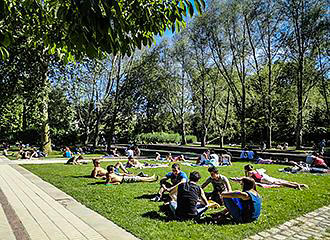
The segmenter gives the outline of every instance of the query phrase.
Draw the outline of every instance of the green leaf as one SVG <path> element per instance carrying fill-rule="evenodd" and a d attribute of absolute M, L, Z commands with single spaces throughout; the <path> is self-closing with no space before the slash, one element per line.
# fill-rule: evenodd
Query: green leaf
<path fill-rule="evenodd" d="M 7 48 L 10 44 L 11 42 L 10 37 L 8 33 L 7 32 L 4 36 L 4 38 L 3 43 L 2 41 L 3 46 Z"/>

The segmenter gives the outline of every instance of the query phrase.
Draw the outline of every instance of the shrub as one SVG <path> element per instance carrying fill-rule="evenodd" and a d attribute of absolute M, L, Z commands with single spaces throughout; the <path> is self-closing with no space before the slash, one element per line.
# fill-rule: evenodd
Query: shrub
<path fill-rule="evenodd" d="M 154 132 L 152 133 L 144 133 L 137 135 L 137 142 L 142 142 L 147 144 L 156 143 L 176 143 L 181 142 L 181 136 L 177 133 L 172 133 L 158 132 Z M 197 140 L 196 136 L 190 135 L 186 135 L 187 143 L 191 143 L 197 141 Z"/>

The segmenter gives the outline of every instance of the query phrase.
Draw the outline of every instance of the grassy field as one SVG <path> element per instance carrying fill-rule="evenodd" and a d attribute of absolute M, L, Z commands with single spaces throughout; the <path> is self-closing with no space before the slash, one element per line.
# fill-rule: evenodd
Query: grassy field
<path fill-rule="evenodd" d="M 155 239 L 159 240 L 178 239 L 242 239 L 261 231 L 285 222 L 330 203 L 330 175 L 325 176 L 308 174 L 298 174 L 294 175 L 278 172 L 279 168 L 284 167 L 277 165 L 255 165 L 256 168 L 264 168 L 270 176 L 308 184 L 310 189 L 301 191 L 287 188 L 269 189 L 257 188 L 263 199 L 261 218 L 254 223 L 236 225 L 232 224 L 220 225 L 201 223 L 196 223 L 192 221 L 183 222 L 173 221 L 168 221 L 164 213 L 160 212 L 159 207 L 163 204 L 149 201 L 158 190 L 160 182 L 150 183 L 134 183 L 115 186 L 105 186 L 102 180 L 88 178 L 92 169 L 92 164 L 76 166 L 58 164 L 48 164 L 46 165 L 23 165 L 29 170 L 75 198 L 80 202 L 142 239 Z M 228 177 L 242 176 L 244 163 L 234 163 L 234 166 L 219 168 L 222 174 Z M 207 167 L 193 167 L 181 166 L 186 173 L 197 170 L 202 174 L 201 184 L 208 176 Z M 150 175 L 155 174 L 162 177 L 171 169 L 170 168 L 146 169 L 143 172 Z M 240 189 L 239 184 L 231 182 L 234 190 Z M 102 163 L 103 168 L 110 163 Z M 209 185 L 207 190 L 212 190 Z"/>

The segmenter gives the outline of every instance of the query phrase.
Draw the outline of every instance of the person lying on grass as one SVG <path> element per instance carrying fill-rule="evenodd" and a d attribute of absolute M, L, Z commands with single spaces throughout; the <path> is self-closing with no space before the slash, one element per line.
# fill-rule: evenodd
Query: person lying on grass
<path fill-rule="evenodd" d="M 245 174 L 246 177 L 250 177 L 254 179 L 256 183 L 273 184 L 286 187 L 302 190 L 302 187 L 308 188 L 308 186 L 304 184 L 300 184 L 296 182 L 291 182 L 286 180 L 280 179 L 275 178 L 271 177 L 264 173 L 261 174 L 261 173 L 253 169 L 253 166 L 249 164 L 249 165 L 244 166 Z M 232 179 L 240 181 L 241 180 L 240 178 Z"/>
<path fill-rule="evenodd" d="M 100 159 L 94 159 L 92 160 L 93 162 L 94 168 L 91 173 L 91 177 L 96 178 L 105 178 L 107 171 L 103 168 L 100 165 Z M 114 170 L 116 174 L 121 175 L 131 175 L 131 173 L 127 171 L 127 170 L 121 162 L 117 162 L 114 166 Z M 120 169 L 125 173 L 122 174 L 120 173 Z"/>
<path fill-rule="evenodd" d="M 138 160 L 133 158 L 133 156 L 129 156 L 128 159 L 128 161 L 125 166 L 127 168 L 134 168 L 141 169 L 143 168 L 143 164 L 138 161 Z"/>
<path fill-rule="evenodd" d="M 197 183 L 201 177 L 200 173 L 196 171 L 190 173 L 189 182 L 181 182 L 178 186 L 177 201 L 171 201 L 169 205 L 171 210 L 175 217 L 181 220 L 198 219 L 208 208 L 208 202 L 206 198 L 205 194 L 203 190 Z"/>
<path fill-rule="evenodd" d="M 246 223 L 254 221 L 258 219 L 260 215 L 261 211 L 261 205 L 262 201 L 260 196 L 256 190 L 255 181 L 251 178 L 247 177 L 243 177 L 241 180 L 242 187 L 242 191 L 229 192 L 225 192 L 221 194 L 224 201 L 225 209 L 221 212 L 214 215 L 214 219 L 220 222 L 225 219 L 229 216 L 231 216 L 235 222 L 240 223 Z"/>
<path fill-rule="evenodd" d="M 172 172 L 167 173 L 160 181 L 160 188 L 158 193 L 156 197 L 152 198 L 151 201 L 155 201 L 157 202 L 161 201 L 163 193 L 168 191 L 171 198 L 171 199 L 175 201 L 176 200 L 177 186 L 181 183 L 188 181 L 188 179 L 187 174 L 180 170 L 180 165 L 176 163 L 175 162 L 172 166 Z M 166 181 L 170 179 L 171 183 L 170 183 Z"/>
<path fill-rule="evenodd" d="M 124 175 L 124 176 L 117 175 L 115 172 L 115 168 L 113 165 L 109 165 L 107 168 L 106 179 L 105 185 L 110 184 L 117 185 L 123 183 L 143 182 L 153 182 L 158 180 L 158 176 L 152 175 L 154 176 L 149 177 L 131 176 Z"/>
<path fill-rule="evenodd" d="M 319 168 L 315 167 L 310 167 L 310 165 L 305 163 L 299 162 L 301 163 L 295 163 L 293 167 L 287 167 L 283 169 L 278 170 L 282 172 L 293 173 L 330 173 L 330 169 Z"/>
<path fill-rule="evenodd" d="M 210 177 L 206 179 L 206 181 L 201 185 L 202 189 L 204 189 L 210 184 L 208 183 L 212 183 L 213 187 L 213 191 L 205 193 L 207 198 L 212 200 L 217 203 L 221 205 L 223 205 L 223 200 L 221 197 L 221 193 L 226 192 L 230 192 L 231 190 L 231 186 L 229 182 L 228 178 L 220 174 L 219 173 L 217 168 L 213 166 L 208 168 L 208 172 L 210 173 Z"/>

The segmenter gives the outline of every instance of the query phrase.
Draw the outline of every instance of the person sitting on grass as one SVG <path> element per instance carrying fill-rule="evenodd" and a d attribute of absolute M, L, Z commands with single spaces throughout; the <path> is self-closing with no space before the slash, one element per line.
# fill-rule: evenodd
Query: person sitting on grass
<path fill-rule="evenodd" d="M 106 175 L 107 171 L 103 168 L 100 165 L 100 159 L 93 159 L 93 162 L 94 168 L 91 173 L 91 177 L 96 178 L 104 178 Z M 131 175 L 131 173 L 127 171 L 127 170 L 123 165 L 121 162 L 117 162 L 114 167 L 116 175 Z M 125 173 L 122 174 L 120 173 L 120 169 Z"/>
<path fill-rule="evenodd" d="M 254 170 L 252 165 L 249 164 L 249 165 L 244 166 L 245 174 L 246 177 L 250 177 L 256 181 L 254 182 L 268 184 L 273 184 L 286 187 L 302 190 L 302 187 L 308 188 L 308 186 L 304 184 L 300 184 L 295 182 L 291 182 L 286 180 L 280 179 L 275 178 L 271 177 L 264 173 L 260 174 L 260 172 Z M 237 178 L 232 180 L 237 180 L 241 181 L 242 178 Z"/>
<path fill-rule="evenodd" d="M 180 165 L 176 163 L 175 162 L 172 166 L 172 172 L 167 173 L 164 178 L 163 177 L 160 181 L 160 188 L 158 193 L 156 197 L 152 198 L 151 201 L 155 201 L 157 202 L 161 201 L 164 192 L 169 192 L 171 199 L 175 201 L 176 200 L 177 186 L 181 183 L 188 181 L 188 179 L 187 174 L 180 170 Z M 166 181 L 170 179 L 171 183 L 170 183 Z"/>
<path fill-rule="evenodd" d="M 241 151 L 240 158 L 242 160 L 247 161 L 248 159 L 248 150 L 246 147 Z"/>
<path fill-rule="evenodd" d="M 223 211 L 215 215 L 214 218 L 220 222 L 226 218 L 227 216 L 231 216 L 235 222 L 240 223 L 247 223 L 255 221 L 260 217 L 262 201 L 260 196 L 256 190 L 256 186 L 255 182 L 252 178 L 246 177 L 241 178 L 242 187 L 242 191 L 226 192 L 222 193 L 221 196 L 223 198 L 225 207 L 227 207 Z"/>
<path fill-rule="evenodd" d="M 208 172 L 210 173 L 210 177 L 201 185 L 202 189 L 204 189 L 210 184 L 208 183 L 212 183 L 213 188 L 213 192 L 207 192 L 205 193 L 207 198 L 212 200 L 217 203 L 221 205 L 223 205 L 223 200 L 221 197 L 221 193 L 226 192 L 230 192 L 231 190 L 231 186 L 229 182 L 228 178 L 220 174 L 219 173 L 217 168 L 213 166 L 208 168 Z"/>
<path fill-rule="evenodd" d="M 210 151 L 211 150 L 207 150 L 205 151 L 201 154 L 197 160 L 196 164 L 201 165 L 206 165 L 209 159 Z"/>
<path fill-rule="evenodd" d="M 190 173 L 189 182 L 181 182 L 178 186 L 177 201 L 171 201 L 169 205 L 171 210 L 175 216 L 177 218 L 181 220 L 198 219 L 208 208 L 208 204 L 207 199 L 203 190 L 197 183 L 201 177 L 200 173 L 196 171 Z"/>
<path fill-rule="evenodd" d="M 133 176 L 128 176 L 126 175 L 122 176 L 115 173 L 115 168 L 112 164 L 107 167 L 106 180 L 105 184 L 110 184 L 117 185 L 123 183 L 143 182 L 153 182 L 158 180 L 158 176 L 152 175 L 154 176 L 149 177 Z"/>
<path fill-rule="evenodd" d="M 112 155 L 114 157 L 119 157 L 120 155 L 118 153 L 117 148 L 114 148 L 114 149 L 110 151 L 110 155 Z"/>
<path fill-rule="evenodd" d="M 16 156 L 16 158 L 17 160 L 21 158 L 22 159 L 30 159 L 30 152 L 28 151 L 26 151 L 22 148 L 24 147 L 20 147 L 19 151 Z"/>
<path fill-rule="evenodd" d="M 160 155 L 160 153 L 156 152 L 156 155 L 155 160 L 158 161 L 162 161 L 167 160 L 165 158 Z"/>
<path fill-rule="evenodd" d="M 169 152 L 166 157 L 166 161 L 168 161 L 172 162 L 173 160 L 172 154 Z"/>
<path fill-rule="evenodd" d="M 72 158 L 73 157 L 73 153 L 71 151 L 69 147 L 65 147 L 65 150 L 63 156 L 67 158 Z"/>
<path fill-rule="evenodd" d="M 74 156 L 67 161 L 66 164 L 75 165 L 79 165 L 82 164 L 78 161 L 84 158 L 83 157 L 82 155 L 77 156 L 79 157 Z"/>
<path fill-rule="evenodd" d="M 328 169 L 328 167 L 323 158 L 321 158 L 321 157 L 317 152 L 313 152 L 312 155 L 312 161 L 311 166 L 317 168 L 321 168 Z"/>
<path fill-rule="evenodd" d="M 173 158 L 172 159 L 173 162 L 180 161 L 185 161 L 184 155 L 181 155 L 177 156 Z"/>

